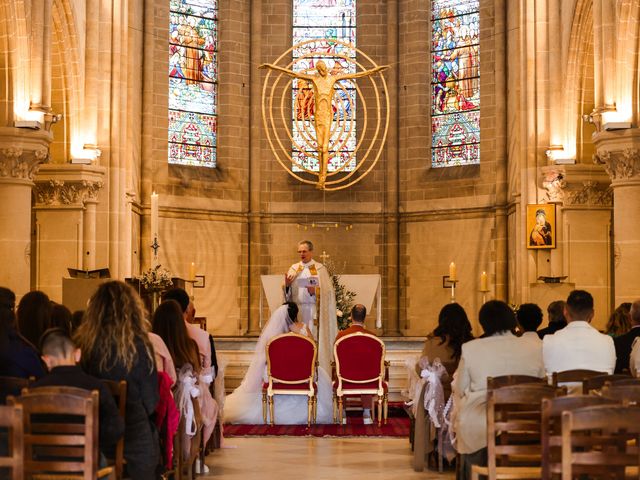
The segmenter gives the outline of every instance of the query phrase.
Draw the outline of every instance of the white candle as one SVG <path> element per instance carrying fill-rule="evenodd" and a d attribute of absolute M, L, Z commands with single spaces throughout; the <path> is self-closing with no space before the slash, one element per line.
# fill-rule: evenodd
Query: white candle
<path fill-rule="evenodd" d="M 488 291 L 488 278 L 487 273 L 483 271 L 480 278 L 480 289 L 483 293 L 484 292 Z"/>
<path fill-rule="evenodd" d="M 191 262 L 189 272 L 189 280 L 191 281 L 195 281 L 196 271 L 195 262 Z"/>
<path fill-rule="evenodd" d="M 158 235 L 159 208 L 158 210 L 159 195 L 154 192 L 151 195 L 151 238 L 152 244 L 154 240 Z"/>
<path fill-rule="evenodd" d="M 454 281 L 458 280 L 457 279 L 457 271 L 456 266 L 454 262 L 451 262 L 449 266 L 449 280 Z"/>

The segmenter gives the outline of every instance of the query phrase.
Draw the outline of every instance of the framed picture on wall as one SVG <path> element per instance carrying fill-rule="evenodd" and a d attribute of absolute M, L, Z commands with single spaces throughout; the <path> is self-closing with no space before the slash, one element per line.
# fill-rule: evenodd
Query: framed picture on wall
<path fill-rule="evenodd" d="M 527 230 L 526 240 L 528 249 L 551 249 L 556 247 L 556 227 L 555 204 L 527 204 L 526 226 Z"/>

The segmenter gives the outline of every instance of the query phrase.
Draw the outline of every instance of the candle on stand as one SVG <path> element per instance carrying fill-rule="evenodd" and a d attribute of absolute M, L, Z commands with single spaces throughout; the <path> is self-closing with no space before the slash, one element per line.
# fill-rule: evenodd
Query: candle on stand
<path fill-rule="evenodd" d="M 152 242 L 158 235 L 158 222 L 159 212 L 158 207 L 159 195 L 154 192 L 151 195 L 151 238 Z"/>
<path fill-rule="evenodd" d="M 189 272 L 189 278 L 187 278 L 191 281 L 195 281 L 196 271 L 195 262 L 191 262 Z"/>
<path fill-rule="evenodd" d="M 488 291 L 488 278 L 487 273 L 483 271 L 480 278 L 480 292 L 484 292 Z"/>
<path fill-rule="evenodd" d="M 456 281 L 457 279 L 457 271 L 456 266 L 454 262 L 451 262 L 449 266 L 449 280 L 452 281 Z"/>

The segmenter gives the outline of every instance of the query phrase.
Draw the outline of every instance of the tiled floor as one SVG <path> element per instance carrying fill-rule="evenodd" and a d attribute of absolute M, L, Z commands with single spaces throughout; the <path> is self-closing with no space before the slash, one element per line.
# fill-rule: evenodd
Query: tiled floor
<path fill-rule="evenodd" d="M 226 448 L 218 450 L 208 457 L 206 462 L 210 469 L 209 475 L 198 478 L 207 479 L 223 478 L 231 480 L 272 479 L 282 480 L 293 479 L 321 479 L 340 480 L 361 479 L 372 480 L 393 479 L 450 480 L 455 477 L 451 472 L 440 474 L 431 471 L 415 472 L 411 466 L 411 455 L 408 439 L 382 438 L 324 438 L 302 437 L 253 437 L 251 438 L 233 438 L 225 440 Z"/>

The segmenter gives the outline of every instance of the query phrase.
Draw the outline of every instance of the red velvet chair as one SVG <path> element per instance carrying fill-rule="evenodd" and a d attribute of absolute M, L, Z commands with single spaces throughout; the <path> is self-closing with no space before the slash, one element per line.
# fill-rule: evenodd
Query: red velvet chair
<path fill-rule="evenodd" d="M 386 425 L 387 417 L 388 386 L 385 380 L 385 344 L 377 337 L 368 333 L 357 332 L 338 339 L 334 346 L 334 354 L 337 378 L 334 382 L 334 413 L 336 400 L 338 405 L 338 422 L 342 425 L 344 396 L 369 395 L 377 396 L 377 414 L 378 426 L 380 426 L 383 418 Z"/>
<path fill-rule="evenodd" d="M 273 426 L 275 422 L 274 409 L 274 396 L 278 394 L 295 395 L 306 395 L 308 399 L 308 426 L 316 420 L 317 402 L 316 396 L 317 386 L 315 382 L 316 372 L 317 346 L 313 340 L 305 336 L 292 332 L 279 335 L 270 340 L 266 347 L 268 381 L 263 384 L 263 419 L 267 424 L 267 402 L 269 409 L 270 422 Z"/>

